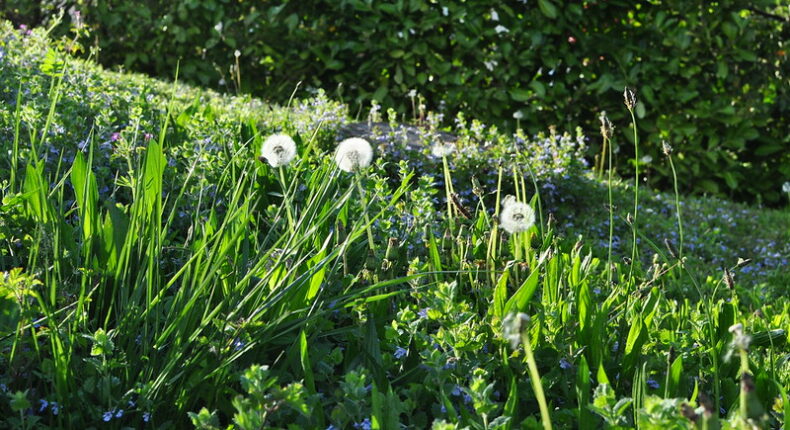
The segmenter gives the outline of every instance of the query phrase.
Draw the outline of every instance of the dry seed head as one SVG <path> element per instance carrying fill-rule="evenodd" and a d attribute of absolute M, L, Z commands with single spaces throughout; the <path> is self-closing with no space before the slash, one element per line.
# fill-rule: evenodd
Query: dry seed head
<path fill-rule="evenodd" d="M 606 139 L 610 139 L 612 137 L 614 128 L 605 111 L 602 111 L 599 117 L 601 124 L 601 128 L 600 128 L 602 136 Z"/>
<path fill-rule="evenodd" d="M 264 142 L 261 149 L 261 157 L 267 161 L 272 167 L 280 167 L 289 164 L 296 156 L 296 144 L 290 136 L 283 134 L 276 134 L 268 137 Z"/>
<path fill-rule="evenodd" d="M 518 202 L 513 198 L 511 202 L 506 202 L 500 216 L 500 224 L 504 230 L 511 234 L 522 232 L 527 230 L 534 225 L 535 219 L 535 214 L 530 206 L 522 202 Z"/>
<path fill-rule="evenodd" d="M 724 275 L 723 280 L 726 285 L 730 290 L 734 289 L 734 281 L 732 273 L 730 272 L 728 268 L 724 268 Z"/>
<path fill-rule="evenodd" d="M 344 140 L 338 145 L 335 156 L 335 161 L 339 168 L 346 172 L 351 172 L 368 167 L 373 159 L 373 150 L 370 144 L 365 139 L 359 138 L 350 138 Z"/>
<path fill-rule="evenodd" d="M 631 89 L 625 86 L 624 91 L 624 102 L 625 104 L 629 110 L 633 110 L 636 105 L 636 93 Z"/>
<path fill-rule="evenodd" d="M 666 156 L 670 156 L 673 150 L 671 145 L 665 140 L 663 140 L 662 143 L 662 148 L 663 152 Z"/>

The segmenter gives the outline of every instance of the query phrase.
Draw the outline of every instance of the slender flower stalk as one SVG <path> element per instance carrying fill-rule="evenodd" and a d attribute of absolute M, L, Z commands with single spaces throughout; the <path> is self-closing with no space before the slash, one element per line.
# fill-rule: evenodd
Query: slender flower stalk
<path fill-rule="evenodd" d="M 673 181 L 675 197 L 676 212 L 679 234 L 678 259 L 682 265 L 683 263 L 683 250 L 684 238 L 680 204 L 677 175 L 672 156 L 672 148 L 666 141 L 662 141 L 662 148 L 669 161 L 673 176 Z"/>
<path fill-rule="evenodd" d="M 293 161 L 296 156 L 296 144 L 290 136 L 282 134 L 275 134 L 267 138 L 263 144 L 261 150 L 261 161 L 266 161 L 272 167 L 278 169 L 278 176 L 283 194 L 284 201 L 289 225 L 289 229 L 292 234 L 295 232 L 295 221 L 293 215 L 291 202 L 288 194 L 288 186 L 285 178 L 284 167 Z"/>
<path fill-rule="evenodd" d="M 454 209 L 452 205 L 452 200 L 451 198 L 454 193 L 454 190 L 452 184 L 452 178 L 446 153 L 442 153 L 442 159 L 444 178 L 444 182 L 446 195 L 447 207 L 447 212 L 450 228 L 453 232 L 455 230 L 454 225 L 455 225 L 454 220 Z"/>
<path fill-rule="evenodd" d="M 632 218 L 630 223 L 632 230 L 632 249 L 631 262 L 629 270 L 629 281 L 633 280 L 633 268 L 637 261 L 638 255 L 637 245 L 638 217 L 639 185 L 639 158 L 638 149 L 639 145 L 637 127 L 634 111 L 636 104 L 636 95 L 634 91 L 626 87 L 624 91 L 624 102 L 630 114 L 632 122 L 634 135 L 634 167 L 635 171 L 634 184 L 634 209 Z"/>
<path fill-rule="evenodd" d="M 612 183 L 613 179 L 611 139 L 613 135 L 614 126 L 603 111 L 600 116 L 601 126 L 601 133 L 603 137 L 603 143 L 604 149 L 608 149 L 608 178 L 607 182 L 608 194 L 609 228 L 608 254 L 607 263 L 607 286 L 611 286 L 613 281 L 612 264 L 614 217 Z M 603 168 L 603 160 L 601 160 L 601 173 Z"/>
<path fill-rule="evenodd" d="M 373 150 L 370 144 L 367 140 L 360 138 L 350 138 L 342 141 L 338 146 L 335 155 L 335 162 L 340 169 L 346 172 L 354 172 L 356 175 L 355 181 L 363 201 L 363 207 L 367 208 L 366 194 L 362 184 L 362 179 L 359 174 L 361 170 L 369 166 L 373 158 Z M 375 252 L 375 245 L 370 226 L 370 219 L 365 208 L 364 213 L 368 242 L 371 252 Z"/>
<path fill-rule="evenodd" d="M 551 418 L 543 389 L 542 384 L 534 355 L 528 335 L 529 316 L 523 313 L 511 313 L 505 317 L 502 323 L 503 327 L 503 336 L 510 341 L 513 348 L 517 348 L 520 342 L 523 345 L 527 362 L 530 379 L 539 407 L 541 415 L 541 419 L 544 430 L 552 430 Z"/>

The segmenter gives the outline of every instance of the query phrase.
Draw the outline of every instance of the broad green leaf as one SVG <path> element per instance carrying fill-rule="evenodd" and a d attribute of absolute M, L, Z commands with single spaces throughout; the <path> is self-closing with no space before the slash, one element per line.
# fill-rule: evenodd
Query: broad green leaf
<path fill-rule="evenodd" d="M 542 13 L 547 17 L 554 20 L 557 16 L 557 9 L 555 5 L 549 0 L 538 0 L 538 5 Z"/>
<path fill-rule="evenodd" d="M 532 270 L 532 272 L 513 295 L 507 302 L 504 307 L 504 311 L 503 315 L 506 315 L 512 312 L 523 312 L 526 310 L 530 300 L 537 289 L 539 278 L 539 270 Z"/>

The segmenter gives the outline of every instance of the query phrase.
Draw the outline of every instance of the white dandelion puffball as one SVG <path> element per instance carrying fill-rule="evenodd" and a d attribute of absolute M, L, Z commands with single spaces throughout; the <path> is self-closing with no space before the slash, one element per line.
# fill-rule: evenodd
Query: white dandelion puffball
<path fill-rule="evenodd" d="M 373 158 L 373 150 L 369 142 L 361 138 L 349 138 L 344 140 L 338 145 L 335 156 L 335 161 L 339 168 L 346 172 L 350 172 L 364 168 L 370 165 Z"/>
<path fill-rule="evenodd" d="M 451 143 L 438 143 L 432 146 L 431 151 L 433 156 L 438 158 L 447 157 L 455 151 L 455 146 Z"/>
<path fill-rule="evenodd" d="M 289 164 L 296 156 L 296 145 L 294 141 L 290 136 L 282 134 L 276 134 L 268 137 L 263 144 L 261 152 L 261 156 L 266 159 L 269 164 L 273 167 L 280 167 Z"/>
<path fill-rule="evenodd" d="M 506 231 L 511 234 L 522 232 L 527 230 L 535 223 L 535 214 L 532 208 L 528 205 L 524 203 L 515 201 L 510 201 L 506 200 L 506 204 L 504 206 L 500 216 L 500 226 Z"/>

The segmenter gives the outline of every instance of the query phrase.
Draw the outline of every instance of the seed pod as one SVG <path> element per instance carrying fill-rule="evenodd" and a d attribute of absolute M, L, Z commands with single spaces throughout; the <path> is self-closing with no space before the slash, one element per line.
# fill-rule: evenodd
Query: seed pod
<path fill-rule="evenodd" d="M 729 270 L 729 269 L 725 268 L 724 271 L 724 276 L 723 278 L 724 282 L 730 290 L 734 290 L 734 280 L 732 274 Z"/>

